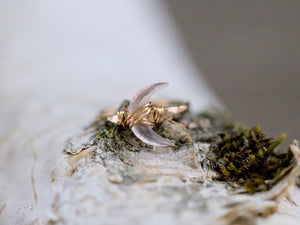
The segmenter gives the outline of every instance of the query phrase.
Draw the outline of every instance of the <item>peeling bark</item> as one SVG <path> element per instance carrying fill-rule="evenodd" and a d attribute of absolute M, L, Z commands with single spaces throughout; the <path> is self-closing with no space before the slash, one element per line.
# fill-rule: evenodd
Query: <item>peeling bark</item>
<path fill-rule="evenodd" d="M 283 215 L 288 212 L 291 223 L 299 217 L 299 207 L 285 198 L 289 187 L 293 184 L 300 170 L 299 159 L 299 147 L 296 141 L 290 146 L 295 160 L 291 170 L 269 190 L 252 194 L 241 194 L 242 187 L 229 182 L 216 180 L 217 172 L 210 169 L 206 157 L 219 132 L 235 133 L 240 128 L 219 113 L 194 115 L 189 112 L 174 118 L 177 122 L 167 121 L 153 128 L 159 135 L 175 140 L 177 147 L 153 147 L 143 143 L 129 130 L 107 122 L 93 122 L 83 130 L 74 126 L 69 113 L 56 118 L 64 122 L 50 123 L 46 124 L 45 115 L 37 113 L 33 118 L 2 141 L 1 181 L 10 181 L 1 183 L 2 188 L 0 218 L 7 224 L 100 224 L 154 224 L 158 223 L 179 224 L 227 224 L 244 222 L 250 224 L 272 221 L 271 215 L 277 215 L 278 221 L 287 219 Z M 25 129 L 29 132 L 35 119 L 44 121 L 41 127 L 49 127 L 35 130 L 28 139 L 22 135 Z M 291 198 L 298 202 L 298 190 L 293 190 Z M 68 137 L 65 133 L 74 135 Z M 61 148 L 64 142 L 65 148 Z M 14 193 L 15 197 L 8 193 Z M 82 120 L 86 121 L 84 115 Z"/>

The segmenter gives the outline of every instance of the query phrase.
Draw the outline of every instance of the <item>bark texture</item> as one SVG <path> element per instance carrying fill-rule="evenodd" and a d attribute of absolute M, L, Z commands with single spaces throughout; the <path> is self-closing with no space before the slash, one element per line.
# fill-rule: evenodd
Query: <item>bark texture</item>
<path fill-rule="evenodd" d="M 131 131 L 108 122 L 93 122 L 67 139 L 65 133 L 75 128 L 64 123 L 51 125 L 47 130 L 42 130 L 32 138 L 23 140 L 18 130 L 14 131 L 2 141 L 2 149 L 9 144 L 9 151 L 1 151 L 2 156 L 8 163 L 2 162 L 1 175 L 1 185 L 4 195 L 1 196 L 1 221 L 6 224 L 154 224 L 231 224 L 235 223 L 258 224 L 274 224 L 274 220 L 283 222 L 287 217 L 291 224 L 298 222 L 299 208 L 292 200 L 298 201 L 298 196 L 287 196 L 287 190 L 294 182 L 300 170 L 299 147 L 296 140 L 289 148 L 295 157 L 291 167 L 271 189 L 253 194 L 245 194 L 243 186 L 226 181 L 217 181 L 218 175 L 209 165 L 207 154 L 211 152 L 211 146 L 216 143 L 219 132 L 233 133 L 239 130 L 239 126 L 219 113 L 205 113 L 195 116 L 188 112 L 172 121 L 166 121 L 154 128 L 160 135 L 175 140 L 177 147 L 162 148 L 149 146 L 138 140 Z M 65 147 L 56 148 L 64 143 Z"/>

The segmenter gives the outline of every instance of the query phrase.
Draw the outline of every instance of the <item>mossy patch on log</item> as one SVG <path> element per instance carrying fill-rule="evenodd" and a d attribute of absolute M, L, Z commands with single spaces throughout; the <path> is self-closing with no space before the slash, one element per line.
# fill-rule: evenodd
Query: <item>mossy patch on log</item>
<path fill-rule="evenodd" d="M 218 172 L 218 179 L 226 181 L 233 182 L 245 187 L 246 192 L 251 193 L 268 190 L 288 172 L 291 170 L 295 161 L 292 153 L 288 148 L 288 151 L 284 153 L 278 153 L 274 151 L 276 146 L 277 146 L 284 140 L 286 135 L 284 133 L 281 137 L 274 141 L 273 138 L 267 138 L 258 125 L 256 127 L 239 132 L 230 134 L 226 133 L 220 133 L 218 136 L 218 140 L 209 148 L 212 154 L 208 154 L 211 168 Z"/>
<path fill-rule="evenodd" d="M 233 187 L 244 188 L 247 193 L 252 193 L 269 190 L 295 166 L 295 160 L 291 151 L 289 150 L 285 153 L 278 153 L 274 150 L 285 138 L 284 134 L 276 140 L 265 136 L 259 126 L 250 129 L 235 121 L 224 111 L 215 110 L 205 112 L 195 115 L 188 111 L 175 116 L 172 121 L 165 120 L 162 124 L 158 124 L 153 128 L 155 132 L 162 136 L 176 141 L 176 147 L 167 147 L 172 151 L 176 152 L 185 150 L 191 147 L 195 148 L 198 155 L 196 163 L 200 165 L 204 168 L 217 173 L 215 178 L 225 182 Z M 96 121 L 87 128 L 90 134 L 90 137 L 87 143 L 83 143 L 73 151 L 74 146 L 71 142 L 65 150 L 66 153 L 77 154 L 80 148 L 83 149 L 94 146 L 108 152 L 112 152 L 122 160 L 122 152 L 127 151 L 135 152 L 148 151 L 153 151 L 153 147 L 146 144 L 141 141 L 129 130 L 110 122 L 102 122 Z M 197 148 L 203 144 L 211 146 L 205 150 L 201 147 Z"/>

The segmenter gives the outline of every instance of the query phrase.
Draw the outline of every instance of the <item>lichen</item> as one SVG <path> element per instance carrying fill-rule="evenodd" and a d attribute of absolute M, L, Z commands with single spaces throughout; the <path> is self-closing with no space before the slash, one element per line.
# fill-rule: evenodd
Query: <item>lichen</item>
<path fill-rule="evenodd" d="M 123 128 L 122 126 L 117 125 L 110 122 L 96 122 L 91 125 L 95 127 L 93 128 L 97 131 L 90 139 L 91 142 L 94 142 L 94 145 L 101 145 L 104 150 L 116 152 L 120 151 L 124 149 L 131 151 L 139 151 L 144 150 L 148 151 L 152 149 L 152 146 L 146 144 L 141 141 L 134 135 L 130 129 Z M 192 140 L 187 129 L 184 124 L 178 123 L 171 121 L 166 120 L 162 123 L 158 124 L 152 128 L 153 130 L 163 137 L 173 139 L 176 141 L 176 147 L 172 150 L 177 151 L 180 147 L 192 144 Z"/>

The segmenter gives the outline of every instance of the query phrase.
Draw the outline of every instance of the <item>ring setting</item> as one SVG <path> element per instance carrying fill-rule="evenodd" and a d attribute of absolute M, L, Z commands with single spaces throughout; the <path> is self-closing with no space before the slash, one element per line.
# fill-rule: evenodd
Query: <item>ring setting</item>
<path fill-rule="evenodd" d="M 189 103 L 185 102 L 173 102 L 161 101 L 153 103 L 150 100 L 151 96 L 157 91 L 164 87 L 168 86 L 168 83 L 156 83 L 148 86 L 142 89 L 136 93 L 130 102 L 126 101 L 125 100 L 118 110 L 107 110 L 100 113 L 97 117 L 97 121 L 109 121 L 131 130 L 135 135 L 138 138 L 145 143 L 155 146 L 164 147 L 171 146 L 175 146 L 175 141 L 161 137 L 152 130 L 153 126 L 161 123 L 165 120 L 172 120 L 173 115 L 184 112 L 189 109 Z"/>

